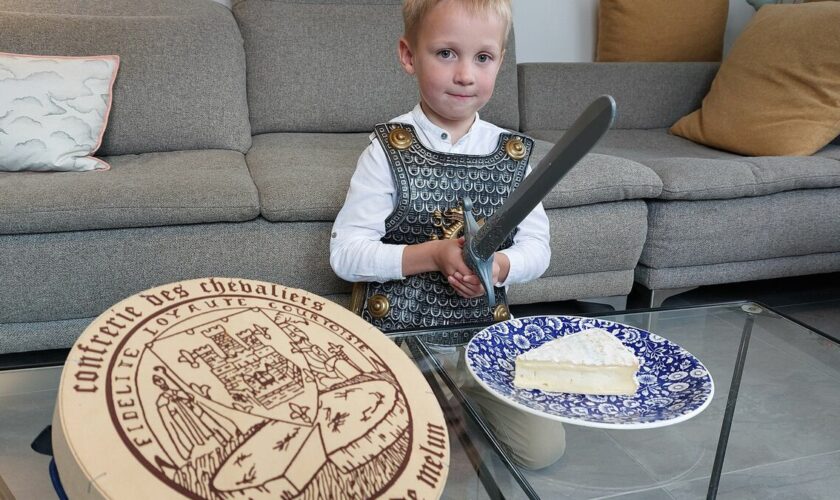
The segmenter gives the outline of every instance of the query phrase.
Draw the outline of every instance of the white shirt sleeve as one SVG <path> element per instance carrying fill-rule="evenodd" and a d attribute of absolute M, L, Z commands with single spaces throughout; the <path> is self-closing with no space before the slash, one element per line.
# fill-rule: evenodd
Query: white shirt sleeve
<path fill-rule="evenodd" d="M 510 268 L 507 278 L 502 284 L 504 286 L 531 281 L 541 276 L 546 270 L 550 262 L 551 252 L 549 239 L 550 231 L 549 222 L 542 203 L 539 203 L 519 225 L 512 247 L 501 251 L 510 259 Z M 530 165 L 526 172 L 526 176 L 530 174 Z"/>
<path fill-rule="evenodd" d="M 402 256 L 405 245 L 386 244 L 380 241 L 385 234 L 385 219 L 393 212 L 396 198 L 396 189 L 387 159 L 381 145 L 374 139 L 360 156 L 344 204 L 333 225 L 330 244 L 330 263 L 333 270 L 340 278 L 351 282 L 386 281 L 402 279 Z"/>

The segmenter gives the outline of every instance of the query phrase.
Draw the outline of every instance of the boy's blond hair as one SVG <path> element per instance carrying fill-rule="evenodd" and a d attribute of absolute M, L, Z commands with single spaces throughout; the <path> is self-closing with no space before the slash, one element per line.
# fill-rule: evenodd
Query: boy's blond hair
<path fill-rule="evenodd" d="M 512 15 L 511 0 L 449 0 L 464 6 L 468 12 L 477 13 L 491 13 L 496 15 L 505 23 L 506 27 L 503 42 L 503 47 L 507 46 L 507 42 L 512 23 Z M 403 0 L 404 35 L 412 43 L 416 41 L 416 35 L 422 21 L 431 8 L 445 0 Z"/>

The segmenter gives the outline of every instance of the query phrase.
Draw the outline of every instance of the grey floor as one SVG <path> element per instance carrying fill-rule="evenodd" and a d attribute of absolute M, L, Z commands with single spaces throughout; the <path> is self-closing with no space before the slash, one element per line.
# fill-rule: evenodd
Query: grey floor
<path fill-rule="evenodd" d="M 0 371 L 0 480 L 4 481 L 18 500 L 29 499 L 51 499 L 51 488 L 47 472 L 50 458 L 32 451 L 29 444 L 51 421 L 61 370 L 61 366 L 48 368 L 36 368 L 23 373 L 13 370 Z M 6 500 L 1 493 L 0 500 Z"/>

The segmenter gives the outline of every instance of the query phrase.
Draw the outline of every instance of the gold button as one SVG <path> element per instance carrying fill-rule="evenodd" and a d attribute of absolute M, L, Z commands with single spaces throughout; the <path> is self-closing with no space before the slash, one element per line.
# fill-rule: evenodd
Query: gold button
<path fill-rule="evenodd" d="M 386 316 L 390 309 L 390 304 L 388 298 L 380 294 L 375 294 L 368 299 L 368 309 L 371 316 L 378 319 Z"/>
<path fill-rule="evenodd" d="M 407 149 L 411 145 L 412 141 L 412 137 L 406 129 L 402 128 L 395 128 L 389 133 L 388 138 L 390 145 L 396 149 L 401 150 Z"/>
<path fill-rule="evenodd" d="M 494 321 L 498 322 L 503 321 L 510 319 L 510 315 L 507 307 L 503 304 L 499 304 L 494 308 L 493 313 Z"/>
<path fill-rule="evenodd" d="M 525 145 L 521 139 L 517 137 L 513 137 L 505 144 L 505 149 L 507 153 L 512 159 L 516 160 L 520 160 L 525 157 L 526 151 Z"/>

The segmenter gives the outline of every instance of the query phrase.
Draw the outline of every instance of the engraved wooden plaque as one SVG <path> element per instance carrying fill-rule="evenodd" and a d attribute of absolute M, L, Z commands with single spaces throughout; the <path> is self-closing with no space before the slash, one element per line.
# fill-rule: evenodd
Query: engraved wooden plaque
<path fill-rule="evenodd" d="M 118 303 L 91 323 L 75 344 L 64 367 L 53 422 L 53 442 L 56 464 L 64 487 L 71 498 L 203 498 L 210 499 L 373 498 L 436 498 L 442 490 L 448 473 L 449 443 L 443 414 L 425 379 L 404 352 L 375 328 L 337 304 L 310 293 L 270 283 L 236 278 L 207 278 L 169 284 L 142 292 Z"/>

